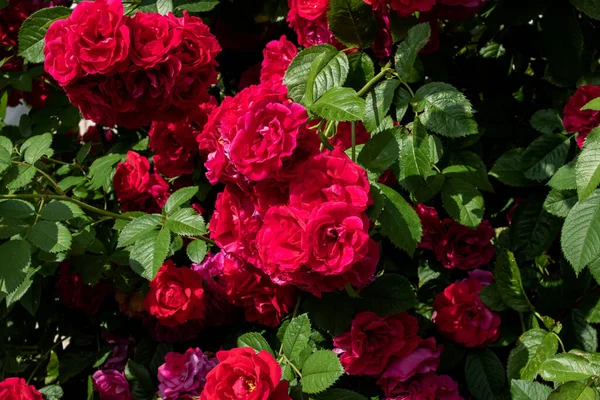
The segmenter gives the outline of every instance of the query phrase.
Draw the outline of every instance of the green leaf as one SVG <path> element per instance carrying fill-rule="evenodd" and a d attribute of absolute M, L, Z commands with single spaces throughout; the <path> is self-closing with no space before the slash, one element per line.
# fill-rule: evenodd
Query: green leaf
<path fill-rule="evenodd" d="M 398 128 L 387 129 L 376 134 L 366 142 L 358 156 L 357 162 L 370 171 L 377 173 L 382 173 L 389 168 L 391 164 L 395 162 L 398 158 L 400 149 L 399 145 Z"/>
<path fill-rule="evenodd" d="M 541 329 L 533 329 L 526 332 L 520 337 L 516 347 L 510 353 L 507 368 L 507 375 L 509 379 L 521 379 L 527 381 L 533 381 L 537 377 L 539 369 L 543 362 L 555 355 L 558 347 L 558 340 L 555 334 Z"/>
<path fill-rule="evenodd" d="M 519 204 L 515 211 L 510 229 L 510 238 L 512 249 L 517 255 L 519 259 L 531 260 L 541 254 L 550 247 L 558 234 L 560 229 L 562 220 L 550 214 L 543 209 L 543 204 L 541 199 L 527 199 Z"/>
<path fill-rule="evenodd" d="M 541 136 L 532 142 L 522 155 L 522 167 L 526 178 L 539 181 L 549 179 L 556 173 L 558 169 L 564 165 L 570 145 L 570 141 L 569 137 L 559 134 L 547 134 Z"/>
<path fill-rule="evenodd" d="M 20 189 L 28 185 L 32 180 L 36 173 L 36 169 L 34 166 L 22 165 L 17 165 L 12 168 L 5 174 L 5 178 L 11 179 L 6 185 L 6 189 L 13 191 Z"/>
<path fill-rule="evenodd" d="M 547 184 L 549 186 L 554 189 L 559 190 L 573 190 L 577 189 L 576 179 L 575 172 L 576 162 L 577 161 L 573 160 L 562 167 L 557 171 Z"/>
<path fill-rule="evenodd" d="M 565 131 L 565 129 L 562 120 L 558 114 L 556 110 L 550 109 L 543 109 L 545 110 L 540 110 L 534 113 L 530 121 L 531 126 L 538 131 L 546 134 L 561 133 Z"/>
<path fill-rule="evenodd" d="M 28 290 L 24 293 L 20 299 L 21 304 L 31 315 L 35 317 L 41 301 L 42 284 L 41 279 L 35 279 L 30 286 Z"/>
<path fill-rule="evenodd" d="M 173 0 L 157 0 L 156 3 L 158 13 L 162 15 L 165 15 L 173 11 Z"/>
<path fill-rule="evenodd" d="M 361 0 L 329 0 L 328 16 L 329 28 L 340 42 L 349 47 L 359 46 L 362 50 L 367 48 L 376 40 L 378 29 L 378 25 L 372 7 Z"/>
<path fill-rule="evenodd" d="M 520 272 L 513 253 L 507 250 L 502 250 L 497 257 L 494 277 L 504 303 L 513 309 L 520 312 L 529 312 L 533 311 L 533 307 L 529 301 L 524 291 Z"/>
<path fill-rule="evenodd" d="M 302 305 L 305 310 L 309 312 L 310 318 L 314 323 L 333 337 L 337 336 L 347 330 L 351 323 L 352 319 L 355 314 L 355 308 L 354 300 L 342 294 L 336 293 L 323 293 L 320 299 L 313 296 L 306 298 Z"/>
<path fill-rule="evenodd" d="M 363 119 L 365 108 L 365 100 L 359 97 L 353 89 L 341 87 L 334 87 L 328 91 L 311 106 L 310 110 L 319 116 L 330 121 L 359 121 Z"/>
<path fill-rule="evenodd" d="M 149 373 L 147 369 L 142 365 L 134 360 L 130 359 L 125 368 L 125 376 L 131 387 L 131 393 L 134 399 L 139 400 L 151 400 L 154 398 L 155 388 Z"/>
<path fill-rule="evenodd" d="M 35 214 L 35 210 L 32 204 L 26 201 L 18 199 L 9 199 L 7 200 L 0 201 L 0 217 L 7 218 L 24 219 L 30 217 Z"/>
<path fill-rule="evenodd" d="M 394 99 L 395 91 L 399 84 L 397 80 L 390 79 L 382 82 L 370 90 L 366 98 L 366 107 L 364 119 L 364 124 L 367 131 L 373 131 L 379 126 L 387 114 Z"/>
<path fill-rule="evenodd" d="M 308 76 L 311 70 L 311 66 L 314 61 L 323 54 L 338 54 L 339 51 L 332 45 L 318 45 L 310 47 L 299 52 L 292 61 L 286 72 L 284 79 L 284 82 L 288 90 L 288 96 L 296 102 L 301 103 L 306 91 Z"/>
<path fill-rule="evenodd" d="M 37 161 L 51 149 L 52 139 L 52 134 L 46 132 L 46 134 L 35 136 L 29 139 L 23 144 L 22 148 L 25 147 L 26 149 L 24 153 L 24 159 L 28 164 L 33 164 Z"/>
<path fill-rule="evenodd" d="M 82 216 L 84 213 L 82 209 L 78 205 L 71 202 L 65 201 L 53 201 L 43 207 L 40 213 L 40 217 L 43 219 L 53 221 L 63 221 Z"/>
<path fill-rule="evenodd" d="M 394 57 L 396 71 L 400 77 L 400 78 L 409 83 L 420 81 L 422 74 L 415 68 L 415 64 L 418 54 L 425 46 L 428 42 L 431 34 L 431 29 L 428 23 L 422 23 L 412 27 L 408 31 L 407 38 L 399 45 Z"/>
<path fill-rule="evenodd" d="M 594 0 L 570 0 L 571 2 L 576 8 L 590 17 L 600 21 L 600 5 Z"/>
<path fill-rule="evenodd" d="M 493 192 L 493 188 L 488 179 L 487 169 L 485 164 L 477 154 L 469 151 L 461 151 L 457 152 L 450 152 L 449 161 L 451 165 L 447 167 L 442 171 L 445 177 L 458 178 L 470 182 L 479 189 Z"/>
<path fill-rule="evenodd" d="M 179 11 L 184 10 L 191 12 L 207 12 L 213 9 L 219 4 L 219 0 L 175 0 L 173 1 L 175 9 Z"/>
<path fill-rule="evenodd" d="M 30 246 L 25 240 L 14 239 L 0 245 L 0 258 L 2 261 L 2 268 L 0 268 L 0 290 L 7 294 L 11 293 L 16 290 L 26 277 L 28 268 L 31 261 L 31 250 Z"/>
<path fill-rule="evenodd" d="M 582 107 L 581 110 L 591 110 L 600 111 L 600 98 L 595 98 Z"/>
<path fill-rule="evenodd" d="M 303 314 L 291 320 L 285 332 L 282 342 L 282 348 L 283 352 L 289 360 L 293 360 L 300 355 L 302 351 L 308 344 L 311 332 L 311 325 L 307 314 Z"/>
<path fill-rule="evenodd" d="M 0 147 L 0 172 L 3 172 L 11 166 L 12 162 L 11 157 L 12 151 L 13 150 L 9 151 L 3 147 Z"/>
<path fill-rule="evenodd" d="M 329 350 L 319 350 L 314 353 L 306 360 L 302 369 L 302 380 L 301 378 L 302 392 L 312 394 L 321 392 L 327 389 L 331 386 L 344 374 L 344 370 L 337 356 Z"/>
<path fill-rule="evenodd" d="M 401 122 L 407 111 L 411 101 L 412 97 L 410 93 L 402 87 L 398 87 L 395 94 L 393 102 L 395 106 L 396 121 Z"/>
<path fill-rule="evenodd" d="M 442 200 L 444 208 L 453 219 L 463 225 L 474 229 L 478 227 L 482 220 L 484 212 L 484 202 L 481 193 L 470 183 L 461 179 L 452 178 L 447 180 L 442 188 Z"/>
<path fill-rule="evenodd" d="M 35 269 L 30 269 L 24 279 L 14 291 L 10 293 L 6 296 L 6 306 L 9 307 L 23 298 L 32 286 L 33 282 L 33 278 L 37 270 Z"/>
<path fill-rule="evenodd" d="M 42 63 L 44 60 L 43 47 L 44 49 L 44 38 L 47 31 L 52 22 L 61 19 L 65 19 L 71 14 L 71 10 L 66 7 L 51 7 L 42 9 L 30 15 L 21 26 L 18 37 L 19 47 L 19 55 L 32 63 Z"/>
<path fill-rule="evenodd" d="M 119 235 L 117 247 L 125 247 L 138 241 L 150 233 L 153 232 L 160 223 L 161 219 L 160 215 L 154 214 L 146 214 L 131 221 L 123 228 Z"/>
<path fill-rule="evenodd" d="M 79 149 L 76 155 L 75 160 L 78 164 L 83 164 L 88 156 L 92 146 L 92 142 L 87 142 Z"/>
<path fill-rule="evenodd" d="M 123 160 L 124 156 L 120 154 L 115 154 L 113 153 L 96 159 L 90 167 L 89 172 L 90 183 L 88 184 L 88 188 L 92 190 L 98 189 L 102 187 L 108 188 L 111 184 L 110 180 L 112 175 L 114 165 L 118 162 Z"/>
<path fill-rule="evenodd" d="M 479 295 L 483 303 L 489 308 L 494 311 L 503 311 L 508 309 L 507 305 L 503 302 L 499 287 L 496 283 L 492 283 L 482 288 Z"/>
<path fill-rule="evenodd" d="M 275 355 L 272 349 L 268 343 L 261 334 L 253 332 L 249 332 L 251 333 L 246 333 L 237 338 L 237 347 L 248 347 L 252 348 L 258 352 L 264 350 L 270 353 L 274 358 Z"/>
<path fill-rule="evenodd" d="M 369 56 L 362 52 L 353 52 L 347 56 L 349 64 L 349 70 L 345 85 L 358 91 L 363 87 L 374 77 L 374 66 L 373 62 Z"/>
<path fill-rule="evenodd" d="M 401 195 L 387 186 L 378 184 L 377 187 L 381 190 L 383 197 L 383 208 L 380 214 L 379 218 L 381 233 L 389 238 L 397 248 L 405 250 L 411 257 L 422 237 L 422 228 L 420 218 L 414 210 Z"/>
<path fill-rule="evenodd" d="M 585 266 L 600 257 L 600 190 L 596 190 L 585 201 L 577 203 L 571 210 L 566 218 L 562 229 L 561 238 L 561 247 L 566 258 L 573 267 L 576 272 L 580 272 Z"/>
<path fill-rule="evenodd" d="M 346 79 L 349 69 L 349 64 L 346 54 L 340 51 L 336 52 L 328 51 L 322 53 L 312 62 L 306 84 L 306 91 L 302 101 L 304 105 L 309 106 L 312 104 L 331 88 L 342 86 Z"/>
<path fill-rule="evenodd" d="M 85 182 L 86 178 L 82 176 L 68 176 L 58 182 L 58 186 L 65 192 L 66 192 L 70 189 L 81 184 L 81 183 Z"/>
<path fill-rule="evenodd" d="M 189 243 L 186 249 L 186 252 L 189 258 L 193 263 L 198 264 L 202 263 L 207 253 L 207 243 L 201 240 L 197 239 Z"/>
<path fill-rule="evenodd" d="M 57 400 L 61 399 L 64 394 L 64 393 L 61 387 L 57 385 L 50 385 L 43 388 L 39 389 L 39 392 L 45 396 L 43 397 L 47 400 Z"/>
<path fill-rule="evenodd" d="M 544 210 L 557 217 L 565 218 L 576 203 L 577 204 L 578 196 L 575 190 L 565 191 L 558 190 L 552 189 L 548 195 L 543 205 Z"/>
<path fill-rule="evenodd" d="M 565 382 L 575 380 L 582 380 L 600 374 L 598 367 L 593 366 L 590 362 L 583 357 L 568 353 L 561 353 L 543 362 L 540 368 L 539 372 L 543 379 L 554 382 Z"/>
<path fill-rule="evenodd" d="M 502 44 L 493 41 L 489 41 L 485 46 L 480 49 L 479 54 L 484 58 L 498 58 L 504 55 L 506 51 Z"/>
<path fill-rule="evenodd" d="M 473 117 L 471 104 L 464 95 L 451 85 L 444 83 L 435 82 L 426 84 L 417 90 L 412 101 L 414 112 L 421 113 L 420 118 L 425 127 L 441 135 L 455 138 L 478 133 L 478 127 Z"/>
<path fill-rule="evenodd" d="M 359 309 L 366 311 L 371 311 L 381 316 L 384 316 L 399 313 L 408 310 L 416 305 L 416 299 L 414 289 L 409 281 L 402 276 L 397 274 L 385 273 L 364 289 L 361 292 L 361 297 L 359 301 Z"/>
<path fill-rule="evenodd" d="M 549 395 L 548 400 L 596 400 L 597 396 L 594 389 L 580 382 L 567 382 L 556 389 Z"/>
<path fill-rule="evenodd" d="M 485 400 L 500 399 L 505 397 L 506 387 L 505 373 L 502 364 L 496 355 L 489 349 L 468 353 L 465 365 L 465 372 L 467 385 L 471 394 L 477 399 Z"/>
<path fill-rule="evenodd" d="M 512 400 L 546 400 L 552 391 L 552 388 L 537 382 L 532 382 L 521 380 L 513 379 L 515 380 L 511 380 L 511 390 Z"/>
<path fill-rule="evenodd" d="M 598 347 L 598 334 L 595 328 L 590 325 L 586 320 L 584 314 L 578 310 L 572 310 L 569 319 L 565 325 L 565 330 L 568 336 L 569 341 L 572 346 L 590 353 L 596 352 Z"/>
<path fill-rule="evenodd" d="M 500 156 L 492 168 L 489 174 L 497 179 L 501 182 L 507 185 L 520 187 L 524 186 L 528 186 L 535 183 L 524 176 L 522 165 L 522 159 L 523 149 L 518 148 L 509 151 Z"/>
<path fill-rule="evenodd" d="M 164 226 L 176 234 L 184 236 L 196 236 L 206 234 L 206 229 L 203 217 L 191 208 L 183 208 L 178 210 L 177 210 L 169 215 Z"/>
<path fill-rule="evenodd" d="M 30 242 L 41 249 L 50 253 L 55 253 L 69 251 L 71 244 L 71 233 L 64 225 L 59 222 L 45 221 L 40 221 L 29 229 L 27 235 Z"/>
<path fill-rule="evenodd" d="M 172 211 L 178 208 L 187 202 L 195 196 L 198 191 L 198 187 L 191 186 L 189 187 L 185 187 L 176 191 L 170 195 L 163 208 L 163 214 L 168 214 Z"/>
<path fill-rule="evenodd" d="M 137 273 L 148 280 L 152 280 L 162 265 L 167 255 L 171 239 L 169 231 L 163 227 L 160 231 L 155 231 L 144 237 L 135 243 L 130 252 L 130 256 L 131 268 Z"/>
<path fill-rule="evenodd" d="M 595 128 L 586 138 L 584 146 L 575 163 L 575 178 L 579 200 L 583 201 L 597 188 L 600 183 L 600 128 Z"/>
<path fill-rule="evenodd" d="M 333 388 L 335 389 L 330 389 L 318 395 L 318 400 L 368 400 L 366 397 L 358 393 L 354 392 L 350 390 L 338 388 Z"/>

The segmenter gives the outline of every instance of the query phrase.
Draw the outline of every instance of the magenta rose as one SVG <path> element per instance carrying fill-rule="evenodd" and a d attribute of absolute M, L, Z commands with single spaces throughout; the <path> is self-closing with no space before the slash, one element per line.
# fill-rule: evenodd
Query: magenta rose
<path fill-rule="evenodd" d="M 158 395 L 165 400 L 188 399 L 198 398 L 206 382 L 206 376 L 218 363 L 217 358 L 210 358 L 198 348 L 190 348 L 183 354 L 174 352 L 170 352 L 165 355 L 165 363 L 158 367 L 158 379 L 160 383 L 158 389 Z"/>
<path fill-rule="evenodd" d="M 406 313 L 402 313 L 385 317 L 380 317 L 372 312 L 361 312 L 354 317 L 350 330 L 334 338 L 335 353 L 341 354 L 340 361 L 349 375 L 362 375 L 377 376 L 381 374 L 388 365 L 390 359 L 396 357 L 403 359 L 411 356 L 422 339 L 417 336 L 418 328 L 418 323 L 416 318 Z"/>
<path fill-rule="evenodd" d="M 582 110 L 580 109 L 593 99 L 600 97 L 600 86 L 590 85 L 585 85 L 578 88 L 574 95 L 570 98 L 564 109 L 563 123 L 567 132 L 574 132 L 579 133 L 577 140 L 579 147 L 582 147 L 586 137 L 592 129 L 600 125 L 600 111 L 592 110 Z"/>
<path fill-rule="evenodd" d="M 408 382 L 402 382 L 391 379 L 381 380 L 377 383 L 382 387 L 384 394 L 383 400 L 463 400 L 459 393 L 458 384 L 450 377 L 446 375 L 436 375 L 433 371 L 426 374 L 418 376 Z"/>
<path fill-rule="evenodd" d="M 132 399 L 130 391 L 129 385 L 123 373 L 116 370 L 107 369 L 109 370 L 99 370 L 94 373 L 92 377 L 94 390 L 99 394 L 101 400 L 128 400 Z"/>
<path fill-rule="evenodd" d="M 408 355 L 401 357 L 396 356 L 392 359 L 387 368 L 383 373 L 381 380 L 390 380 L 404 382 L 408 380 L 417 374 L 424 374 L 438 369 L 440 361 L 440 357 L 442 350 L 442 346 L 436 346 L 435 338 L 431 337 L 421 341 L 415 349 Z"/>

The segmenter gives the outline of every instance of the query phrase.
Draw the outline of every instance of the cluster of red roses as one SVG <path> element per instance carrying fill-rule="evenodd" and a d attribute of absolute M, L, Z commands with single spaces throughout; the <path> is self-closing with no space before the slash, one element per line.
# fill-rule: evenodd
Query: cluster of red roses
<path fill-rule="evenodd" d="M 189 16 L 186 12 L 180 19 L 171 14 L 164 16 L 154 13 L 138 13 L 132 18 L 123 15 L 123 6 L 120 0 L 98 0 L 79 4 L 67 19 L 54 22 L 49 28 L 45 40 L 45 69 L 65 90 L 71 102 L 79 108 L 84 117 L 102 125 L 135 128 L 145 125 L 151 121 L 178 121 L 184 119 L 201 104 L 209 100 L 207 88 L 217 81 L 216 63 L 215 58 L 220 51 L 218 42 L 200 18 Z"/>
<path fill-rule="evenodd" d="M 438 19 L 463 19 L 476 13 L 485 2 L 485 0 L 363 0 L 373 7 L 379 28 L 378 35 L 371 48 L 378 57 L 390 57 L 393 48 L 392 29 L 390 21 L 390 15 L 393 11 L 403 18 L 409 16 L 416 12 L 420 12 L 420 21 L 429 21 L 432 28 L 432 37 L 428 46 L 424 49 L 425 53 L 435 51 L 438 46 L 437 32 L 439 28 Z M 287 21 L 297 34 L 299 44 L 306 47 L 322 44 L 339 44 L 329 28 L 327 15 L 329 0 L 288 0 L 289 10 L 287 17 Z"/>
<path fill-rule="evenodd" d="M 440 363 L 442 345 L 437 345 L 434 337 L 423 339 L 418 336 L 418 322 L 416 318 L 406 313 L 381 317 L 371 312 L 361 312 L 354 317 L 350 330 L 334 338 L 334 351 L 341 355 L 340 360 L 347 373 L 353 375 L 365 375 L 377 378 L 386 399 L 412 398 L 418 395 L 430 399 L 462 400 L 458 392 L 458 385 L 448 376 L 434 374 Z"/>
<path fill-rule="evenodd" d="M 594 110 L 582 110 L 580 109 L 593 99 L 600 97 L 600 85 L 584 85 L 579 87 L 575 93 L 570 99 L 564 109 L 563 123 L 567 132 L 572 133 L 578 133 L 577 140 L 579 147 L 583 147 L 585 139 L 592 129 L 600 126 L 600 111 Z"/>

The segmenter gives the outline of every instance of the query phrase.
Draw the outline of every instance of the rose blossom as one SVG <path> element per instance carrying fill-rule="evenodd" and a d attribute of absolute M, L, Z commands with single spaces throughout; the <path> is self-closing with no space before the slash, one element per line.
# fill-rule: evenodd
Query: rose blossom
<path fill-rule="evenodd" d="M 450 377 L 446 375 L 436 375 L 433 371 L 424 375 L 417 376 L 409 382 L 402 382 L 391 379 L 381 380 L 377 383 L 382 387 L 384 394 L 383 400 L 463 400 L 458 391 L 458 384 Z"/>
<path fill-rule="evenodd" d="M 410 358 L 421 339 L 417 336 L 418 326 L 417 319 L 406 313 L 402 313 L 385 317 L 380 317 L 372 312 L 361 312 L 354 317 L 350 330 L 334 338 L 335 352 L 341 353 L 340 361 L 348 374 L 377 376 L 383 372 L 392 357 L 397 357 L 401 359 Z"/>
<path fill-rule="evenodd" d="M 181 42 L 181 34 L 172 18 L 155 13 L 138 12 L 133 17 L 128 20 L 128 24 L 131 34 L 131 59 L 134 64 L 143 68 L 148 68 L 152 67 L 158 63 L 164 61 L 168 53 Z"/>
<path fill-rule="evenodd" d="M 567 132 L 574 132 L 579 133 L 577 140 L 579 147 L 582 147 L 586 137 L 592 129 L 600 125 L 600 111 L 594 110 L 582 110 L 580 109 L 593 99 L 600 97 L 600 85 L 585 85 L 578 88 L 574 95 L 570 98 L 564 109 L 563 123 Z"/>
<path fill-rule="evenodd" d="M 253 268 L 250 264 L 246 264 L 232 256 L 227 255 L 224 259 L 224 278 L 228 297 L 235 305 L 243 307 L 247 321 L 255 322 L 272 327 L 278 326 L 284 317 L 291 312 L 297 301 L 298 292 L 293 286 L 277 285 L 259 270 Z"/>
<path fill-rule="evenodd" d="M 218 363 L 217 358 L 210 358 L 198 348 L 190 348 L 183 354 L 174 352 L 170 352 L 165 355 L 165 363 L 158 367 L 158 378 L 159 382 L 158 395 L 165 400 L 186 399 L 197 398 L 204 387 L 206 380 L 206 376 Z"/>
<path fill-rule="evenodd" d="M 161 173 L 169 177 L 174 177 L 192 173 L 194 169 L 194 158 L 197 153 L 196 138 L 198 132 L 193 130 L 189 124 L 184 122 L 173 123 L 157 122 L 153 122 L 149 134 L 149 146 L 155 154 L 153 160 L 157 172 Z"/>
<path fill-rule="evenodd" d="M 351 122 L 340 122 L 337 127 L 336 133 L 334 137 L 329 142 L 335 147 L 340 147 L 343 151 L 352 147 L 351 134 Z M 363 123 L 358 120 L 355 124 L 355 139 L 356 145 L 363 144 L 367 142 L 370 138 L 370 134 L 365 128 Z"/>
<path fill-rule="evenodd" d="M 285 36 L 281 36 L 280 40 L 274 40 L 268 43 L 263 51 L 263 59 L 260 74 L 260 82 L 263 83 L 270 81 L 282 82 L 286 71 L 293 59 L 297 55 L 298 50 L 294 44 L 287 40 Z"/>
<path fill-rule="evenodd" d="M 130 392 L 129 385 L 123 373 L 116 370 L 99 370 L 94 373 L 92 377 L 94 390 L 98 392 L 101 400 L 129 400 L 132 398 Z"/>
<path fill-rule="evenodd" d="M 135 211 L 139 210 L 151 213 L 159 211 L 165 203 L 168 197 L 169 186 L 159 174 L 150 174 L 149 170 L 150 166 L 149 161 L 144 157 L 133 151 L 128 151 L 126 162 L 118 164 L 113 180 L 114 188 L 121 206 L 122 211 Z"/>
<path fill-rule="evenodd" d="M 67 45 L 68 36 L 70 35 L 69 28 L 69 22 L 66 20 L 58 20 L 51 24 L 45 37 L 44 56 L 45 54 L 44 65 L 45 70 L 62 86 L 65 86 L 79 78 L 81 72 L 81 68 L 78 59 Z"/>
<path fill-rule="evenodd" d="M 403 357 L 394 356 L 386 369 L 383 373 L 381 380 L 390 380 L 404 382 L 408 380 L 417 374 L 422 374 L 437 370 L 439 366 L 442 349 L 441 345 L 436 347 L 436 343 L 435 338 L 431 337 L 425 340 L 421 340 L 417 347 L 409 354 Z"/>
<path fill-rule="evenodd" d="M 328 0 L 288 0 L 289 11 L 286 19 L 290 27 L 294 29 L 298 37 L 298 44 L 305 47 L 308 47 L 320 44 L 329 44 L 336 43 L 335 37 L 329 29 L 326 10 L 327 11 Z M 311 1 L 315 2 L 311 7 Z"/>
<path fill-rule="evenodd" d="M 144 306 L 149 312 L 157 318 L 162 325 L 171 327 L 182 324 L 190 320 L 194 320 L 201 319 L 204 315 L 205 306 L 204 299 L 203 281 L 197 273 L 188 268 L 177 268 L 171 260 L 167 260 L 160 269 L 155 277 L 150 284 L 150 290 L 144 300 Z"/>
<path fill-rule="evenodd" d="M 28 386 L 26 382 L 23 378 L 16 377 L 7 378 L 0 383 L 0 398 L 4 400 L 43 400 L 41 393 L 37 391 L 33 385 Z"/>
<path fill-rule="evenodd" d="M 445 219 L 442 223 L 446 226 L 446 231 L 442 239 L 435 247 L 435 253 L 438 260 L 447 268 L 456 268 L 465 270 L 478 268 L 489 263 L 495 252 L 495 248 L 491 241 L 495 234 L 494 230 L 489 221 L 483 220 L 476 229 L 472 229 L 459 224 L 449 219 Z"/>
<path fill-rule="evenodd" d="M 217 356 L 220 363 L 206 376 L 207 381 L 204 389 L 201 394 L 200 400 L 225 400 L 229 399 L 250 400 L 292 400 L 288 393 L 288 382 L 281 379 L 282 374 L 281 367 L 267 351 L 261 351 L 256 353 L 254 349 L 247 347 L 243 348 L 237 348 L 227 351 L 218 351 Z"/>
<path fill-rule="evenodd" d="M 97 313 L 104 299 L 111 291 L 111 287 L 107 284 L 103 283 L 99 283 L 93 286 L 87 285 L 79 274 L 71 272 L 68 264 L 63 262 L 60 266 L 60 274 L 57 286 L 59 293 L 59 298 L 64 305 L 69 308 L 75 308 L 81 310 L 87 314 L 92 315 Z"/>
<path fill-rule="evenodd" d="M 121 0 L 96 0 L 78 4 L 67 19 L 69 32 L 67 37 L 68 43 L 67 47 L 76 57 L 83 71 L 89 74 L 100 74 L 109 75 L 115 72 L 121 72 L 125 70 L 129 61 L 130 33 L 126 23 L 126 19 L 123 15 L 123 6 Z M 65 56 L 70 55 L 69 51 L 65 51 Z"/>
<path fill-rule="evenodd" d="M 490 280 L 491 273 L 479 270 L 479 273 L 463 280 L 450 285 L 435 297 L 434 304 L 433 322 L 445 336 L 467 347 L 483 346 L 495 342 L 499 335 L 500 318 L 499 314 L 487 308 L 480 299 L 479 292 Z M 483 279 L 486 274 L 487 278 Z"/>
<path fill-rule="evenodd" d="M 391 0 L 390 4 L 392 9 L 397 12 L 401 16 L 408 16 L 412 14 L 417 11 L 421 12 L 425 12 L 431 10 L 436 3 L 436 0 Z"/>
<path fill-rule="evenodd" d="M 113 369 L 123 371 L 129 358 L 132 342 L 128 338 L 124 338 L 104 331 L 101 336 L 110 344 L 114 346 L 111 355 L 106 360 L 103 366 L 103 369 Z"/>

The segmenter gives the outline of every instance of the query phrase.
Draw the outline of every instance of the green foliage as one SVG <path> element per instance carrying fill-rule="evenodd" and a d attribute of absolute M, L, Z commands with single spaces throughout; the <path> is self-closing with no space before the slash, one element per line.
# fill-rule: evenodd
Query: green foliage
<path fill-rule="evenodd" d="M 363 49 L 368 48 L 375 40 L 377 36 L 378 27 L 376 18 L 371 6 L 360 0 L 331 0 L 329 3 L 328 16 L 329 27 L 339 41 L 348 46 L 357 46 Z"/>
<path fill-rule="evenodd" d="M 577 272 L 581 271 L 585 266 L 600 257 L 600 190 L 596 190 L 585 201 L 577 203 L 568 214 L 563 226 L 561 236 L 561 246 L 565 257 Z"/>
<path fill-rule="evenodd" d="M 577 158 L 575 165 L 575 178 L 579 200 L 583 201 L 597 188 L 600 183 L 600 127 L 592 131 L 587 137 L 582 151 Z"/>
<path fill-rule="evenodd" d="M 552 391 L 550 387 L 537 382 L 532 382 L 521 380 L 513 379 L 515 380 L 511 380 L 511 394 L 513 400 L 546 400 Z"/>
<path fill-rule="evenodd" d="M 387 273 L 381 276 L 361 292 L 361 297 L 359 301 L 359 309 L 364 310 L 372 311 L 382 316 L 395 314 L 410 309 L 416 305 L 416 300 L 413 287 L 407 279 L 400 275 Z"/>
<path fill-rule="evenodd" d="M 558 347 L 558 338 L 554 333 L 538 329 L 533 329 L 524 333 L 519 339 L 516 347 L 510 353 L 507 366 L 507 375 L 509 379 L 520 379 L 526 381 L 532 381 L 537 377 L 540 367 L 546 360 L 555 355 Z"/>
<path fill-rule="evenodd" d="M 442 200 L 445 209 L 454 220 L 465 226 L 472 228 L 476 228 L 481 223 L 484 212 L 484 201 L 482 196 L 475 186 L 468 181 L 455 178 L 447 179 L 442 188 Z"/>
<path fill-rule="evenodd" d="M 426 46 L 431 34 L 431 29 L 428 23 L 424 23 L 422 24 L 416 25 L 408 30 L 406 38 L 398 47 L 394 57 L 396 73 L 398 73 L 399 77 L 407 82 L 415 82 L 421 80 L 422 72 L 415 65 L 418 53 Z"/>
<path fill-rule="evenodd" d="M 495 280 L 499 290 L 500 295 L 504 303 L 513 309 L 520 312 L 525 312 L 532 311 L 533 307 L 529 301 L 523 287 L 520 271 L 513 254 L 510 251 L 504 250 L 498 255 L 494 272 Z"/>
<path fill-rule="evenodd" d="M 303 392 L 311 394 L 320 393 L 334 384 L 344 372 L 344 370 L 337 357 L 334 353 L 328 350 L 319 350 L 308 357 L 303 366 L 301 383 Z"/>
<path fill-rule="evenodd" d="M 44 61 L 43 49 L 44 47 L 44 37 L 50 24 L 55 21 L 61 19 L 65 19 L 71 14 L 71 9 L 64 7 L 52 7 L 39 10 L 28 17 L 22 26 L 19 32 L 19 55 L 28 61 L 34 63 L 39 63 Z"/>
<path fill-rule="evenodd" d="M 380 215 L 379 220 L 381 224 L 381 232 L 391 240 L 396 247 L 403 250 L 412 255 L 418 244 L 422 235 L 422 228 L 420 219 L 414 210 L 406 201 L 402 196 L 392 189 L 384 185 L 376 186 L 381 190 L 383 201 L 383 208 Z"/>
<path fill-rule="evenodd" d="M 349 88 L 334 87 L 329 90 L 313 104 L 308 108 L 313 112 L 320 117 L 324 118 L 331 121 L 359 121 L 363 120 L 366 104 L 364 99 L 360 98 L 354 90 Z"/>
<path fill-rule="evenodd" d="M 586 379 L 600 373 L 599 366 L 594 365 L 584 358 L 584 357 L 568 353 L 562 353 L 556 355 L 551 358 L 545 360 L 540 367 L 539 372 L 543 379 L 554 382 L 565 382 Z"/>
<path fill-rule="evenodd" d="M 469 353 L 466 360 L 465 367 L 465 373 L 469 390 L 476 399 L 503 399 L 507 397 L 506 379 L 504 369 L 500 361 L 497 357 L 491 350 L 486 349 L 480 351 Z"/>
<path fill-rule="evenodd" d="M 237 347 L 250 347 L 258 352 L 263 350 L 268 352 L 274 356 L 274 352 L 273 351 L 268 343 L 261 334 L 252 332 L 246 333 L 240 336 L 237 340 Z"/>

